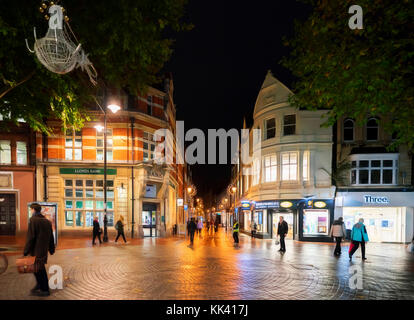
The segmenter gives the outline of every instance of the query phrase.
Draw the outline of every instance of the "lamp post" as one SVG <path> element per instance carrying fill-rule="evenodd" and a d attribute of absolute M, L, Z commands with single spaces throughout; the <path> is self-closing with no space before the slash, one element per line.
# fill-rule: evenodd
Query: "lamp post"
<path fill-rule="evenodd" d="M 228 188 L 228 194 L 229 192 L 230 196 L 233 195 L 234 199 L 234 211 L 233 216 L 235 220 L 236 218 L 236 197 L 237 187 L 233 185 L 230 185 Z M 233 222 L 234 224 L 234 219 Z"/>
<path fill-rule="evenodd" d="M 98 106 L 99 106 L 104 115 L 104 126 L 98 125 L 95 126 L 96 130 L 100 133 L 103 129 L 104 131 L 104 231 L 103 242 L 108 242 L 107 223 L 108 223 L 107 212 L 107 109 L 109 109 L 114 113 L 115 113 L 121 109 L 121 107 L 117 105 L 113 104 L 108 105 L 105 109 L 101 107 L 101 105 L 96 101 Z"/>

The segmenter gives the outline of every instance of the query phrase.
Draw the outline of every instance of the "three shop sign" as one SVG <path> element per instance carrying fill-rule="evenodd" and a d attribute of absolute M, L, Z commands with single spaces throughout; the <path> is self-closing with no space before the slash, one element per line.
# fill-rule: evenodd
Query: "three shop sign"
<path fill-rule="evenodd" d="M 389 204 L 390 202 L 389 198 L 385 196 L 378 196 L 364 195 L 363 198 L 364 198 L 364 202 L 370 204 Z"/>

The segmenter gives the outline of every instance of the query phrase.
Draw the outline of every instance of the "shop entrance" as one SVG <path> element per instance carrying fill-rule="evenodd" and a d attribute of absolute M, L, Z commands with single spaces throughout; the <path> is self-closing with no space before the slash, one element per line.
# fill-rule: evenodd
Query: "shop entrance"
<path fill-rule="evenodd" d="M 143 205 L 142 218 L 142 223 L 143 227 L 144 237 L 157 237 L 157 217 L 156 213 L 157 205 L 152 203 L 144 203 Z"/>
<path fill-rule="evenodd" d="M 352 229 L 353 225 L 358 222 L 359 218 L 364 218 L 364 223 L 366 227 L 370 242 L 402 242 L 401 236 L 405 233 L 401 230 L 402 222 L 402 208 L 398 207 L 344 207 L 343 212 L 344 222 L 347 229 Z"/>
<path fill-rule="evenodd" d="M 15 194 L 0 194 L 0 235 L 10 235 L 14 236 L 16 232 L 16 198 Z"/>
<path fill-rule="evenodd" d="M 284 220 L 288 223 L 288 233 L 286 237 L 286 239 L 294 239 L 294 226 L 295 216 L 293 212 L 291 211 L 284 212 L 280 211 L 277 211 L 272 213 L 272 238 L 275 239 L 277 238 L 277 234 L 279 219 L 280 221 L 280 216 L 283 216 Z"/>

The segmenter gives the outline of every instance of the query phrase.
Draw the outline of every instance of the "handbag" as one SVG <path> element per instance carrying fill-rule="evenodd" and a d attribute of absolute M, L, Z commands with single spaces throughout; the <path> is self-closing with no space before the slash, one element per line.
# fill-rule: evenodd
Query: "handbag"
<path fill-rule="evenodd" d="M 102 228 L 99 229 L 99 234 L 102 234 L 103 232 Z"/>
<path fill-rule="evenodd" d="M 275 245 L 279 245 L 280 243 L 279 239 L 278 241 L 278 236 L 275 241 Z"/>
<path fill-rule="evenodd" d="M 18 258 L 16 260 L 16 264 L 18 272 L 21 273 L 34 273 L 35 271 L 35 266 L 34 268 L 36 257 L 34 256 L 28 256 L 24 257 Z"/>

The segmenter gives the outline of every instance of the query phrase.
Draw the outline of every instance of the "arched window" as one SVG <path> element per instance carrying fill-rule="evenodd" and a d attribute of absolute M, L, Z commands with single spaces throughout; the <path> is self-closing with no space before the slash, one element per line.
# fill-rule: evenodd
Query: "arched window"
<path fill-rule="evenodd" d="M 343 125 L 343 133 L 344 141 L 354 141 L 354 121 L 351 119 L 345 119 Z"/>
<path fill-rule="evenodd" d="M 378 139 L 379 130 L 378 119 L 374 118 L 369 118 L 367 122 L 366 131 L 366 137 L 367 141 L 377 141 Z"/>

